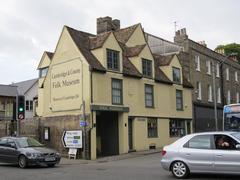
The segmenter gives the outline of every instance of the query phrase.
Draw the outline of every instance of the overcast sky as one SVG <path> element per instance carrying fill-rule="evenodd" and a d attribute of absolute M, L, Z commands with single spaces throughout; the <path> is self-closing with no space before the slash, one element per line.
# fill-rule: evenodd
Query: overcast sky
<path fill-rule="evenodd" d="M 121 27 L 129 26 L 137 23 L 141 23 L 145 31 L 153 34 L 173 42 L 174 32 L 174 21 L 177 21 L 177 29 L 186 27 L 188 36 L 195 41 L 200 41 L 205 40 L 209 48 L 214 49 L 217 45 L 235 42 L 240 44 L 240 12 L 239 14 L 240 1 L 236 0 L 203 0 L 199 1 L 189 0 L 104 0 L 39 0 L 8 0 L 1 2 L 0 11 L 0 84 L 9 84 L 12 82 L 18 82 L 38 77 L 37 66 L 44 50 L 54 51 L 63 26 L 67 25 L 80 30 L 92 33 L 96 33 L 96 17 L 110 16 L 121 21 Z"/>

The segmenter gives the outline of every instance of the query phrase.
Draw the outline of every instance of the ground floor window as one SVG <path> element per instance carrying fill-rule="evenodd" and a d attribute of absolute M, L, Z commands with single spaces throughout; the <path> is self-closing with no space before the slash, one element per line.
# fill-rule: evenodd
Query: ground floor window
<path fill-rule="evenodd" d="M 157 131 L 158 127 L 157 118 L 148 118 L 148 137 L 151 138 L 158 137 L 158 129 Z"/>
<path fill-rule="evenodd" d="M 169 125 L 169 129 L 170 137 L 180 137 L 186 135 L 185 120 L 173 119 L 171 121 L 170 119 Z"/>

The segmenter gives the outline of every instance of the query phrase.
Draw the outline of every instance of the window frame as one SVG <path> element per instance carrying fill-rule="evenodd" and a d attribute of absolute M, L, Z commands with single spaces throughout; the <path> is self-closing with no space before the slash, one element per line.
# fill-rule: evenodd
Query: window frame
<path fill-rule="evenodd" d="M 106 57 L 107 63 L 106 61 L 107 65 L 107 69 L 113 71 L 120 71 L 120 57 L 119 53 L 120 55 L 119 51 L 118 51 L 111 49 L 106 49 Z M 116 62 L 117 60 L 116 64 L 114 61 L 115 61 L 114 57 L 114 53 L 116 53 L 116 58 L 117 56 Z M 111 60 L 109 54 L 109 53 L 111 53 Z M 116 65 L 118 67 L 113 67 Z M 111 64 L 111 68 L 110 66 Z"/>
<path fill-rule="evenodd" d="M 158 118 L 150 117 L 148 118 L 147 119 L 147 126 L 148 138 L 158 138 Z M 155 125 L 153 128 L 149 129 L 149 124 L 150 122 L 148 121 L 155 121 L 153 122 Z"/>
<path fill-rule="evenodd" d="M 238 82 L 238 71 L 235 71 L 234 76 L 235 74 L 235 81 Z"/>
<path fill-rule="evenodd" d="M 181 69 L 176 67 L 172 67 L 172 78 L 174 83 L 181 84 L 181 78 L 182 80 L 181 75 Z M 174 73 L 175 75 L 174 70 L 177 70 L 178 73 L 176 75 L 179 73 L 179 79 L 176 80 L 174 77 L 176 77 L 174 75 Z"/>
<path fill-rule="evenodd" d="M 178 89 L 176 89 L 176 110 L 181 111 L 183 111 L 183 91 Z M 178 108 L 178 105 L 177 100 L 181 100 L 181 108 Z M 178 91 L 181 95 L 181 97 L 177 97 Z"/>
<path fill-rule="evenodd" d="M 212 89 L 212 87 L 209 83 L 207 86 L 208 98 L 208 102 L 213 102 Z"/>
<path fill-rule="evenodd" d="M 201 82 L 199 81 L 195 82 L 197 83 L 197 100 L 202 100 L 202 93 L 201 88 L 202 90 L 201 86 Z"/>
<path fill-rule="evenodd" d="M 196 65 L 195 70 L 200 72 L 201 71 L 200 64 L 201 64 L 200 61 L 200 56 L 199 55 L 195 55 L 195 63 Z"/>
<path fill-rule="evenodd" d="M 152 61 L 148 59 L 142 58 L 142 71 L 143 77 L 152 78 L 153 76 L 153 74 Z M 150 69 L 150 73 L 149 71 Z"/>
<path fill-rule="evenodd" d="M 207 72 L 205 72 L 209 75 L 211 75 L 211 61 L 210 60 L 206 60 L 206 62 Z"/>
<path fill-rule="evenodd" d="M 112 102 L 113 105 L 123 105 L 123 83 L 122 79 L 120 79 L 112 78 L 111 81 L 111 88 Z M 114 102 L 114 98 L 112 97 L 114 97 L 113 92 L 115 90 L 120 91 L 120 103 L 116 102 Z M 113 85 L 114 81 L 120 83 L 120 87 L 122 87 L 120 89 L 113 87 Z"/>
<path fill-rule="evenodd" d="M 220 63 L 216 63 L 216 77 L 218 77 L 219 79 L 220 75 Z"/>
<path fill-rule="evenodd" d="M 154 86 L 150 84 L 145 84 L 144 88 L 145 94 L 144 92 L 145 96 L 145 107 L 148 108 L 154 108 Z M 147 95 L 151 95 L 152 99 L 152 105 L 150 106 L 147 105 L 147 100 L 148 102 Z M 146 92 L 146 88 L 148 87 L 151 87 L 152 92 L 150 93 Z"/>
<path fill-rule="evenodd" d="M 229 81 L 230 80 L 229 73 L 229 68 L 227 66 L 226 71 L 226 80 Z"/>
<path fill-rule="evenodd" d="M 186 133 L 187 130 L 186 127 L 186 123 L 187 121 L 186 120 L 178 119 L 170 119 L 169 122 L 169 134 L 170 138 L 179 137 L 184 137 L 182 136 L 186 135 L 187 131 Z M 176 132 L 178 133 L 176 134 L 172 134 L 173 131 Z M 183 134 L 181 134 L 181 129 L 183 132 Z M 179 123 L 180 121 L 180 125 L 179 127 Z M 174 126 L 171 125 L 175 124 L 174 125 Z M 172 130 L 173 128 L 174 130 Z"/>
<path fill-rule="evenodd" d="M 222 88 L 218 87 L 217 92 L 217 103 L 219 103 L 220 105 L 221 101 L 221 89 Z"/>
<path fill-rule="evenodd" d="M 231 91 L 229 90 L 227 90 L 227 104 L 231 104 Z"/>
<path fill-rule="evenodd" d="M 46 77 L 49 69 L 49 67 L 43 67 L 45 68 L 40 68 L 39 71 L 39 78 L 41 78 Z M 44 73 L 43 74 L 43 72 L 44 72 Z"/>
<path fill-rule="evenodd" d="M 201 135 L 198 135 L 194 136 L 186 142 L 183 146 L 185 148 L 191 149 L 195 149 L 208 150 L 215 149 L 215 146 L 213 142 L 213 135 L 209 134 L 205 134 Z M 203 148 L 189 147 L 189 142 L 193 139 L 197 137 L 203 137 L 204 136 L 208 136 L 210 139 L 210 148 Z"/>

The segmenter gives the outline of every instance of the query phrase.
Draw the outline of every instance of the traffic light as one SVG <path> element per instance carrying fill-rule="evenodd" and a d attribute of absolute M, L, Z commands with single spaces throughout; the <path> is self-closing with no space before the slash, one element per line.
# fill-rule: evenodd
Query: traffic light
<path fill-rule="evenodd" d="M 18 104 L 17 108 L 18 116 L 17 116 L 19 120 L 23 120 L 25 117 L 25 97 L 23 96 L 18 96 L 18 100 L 17 104 Z"/>

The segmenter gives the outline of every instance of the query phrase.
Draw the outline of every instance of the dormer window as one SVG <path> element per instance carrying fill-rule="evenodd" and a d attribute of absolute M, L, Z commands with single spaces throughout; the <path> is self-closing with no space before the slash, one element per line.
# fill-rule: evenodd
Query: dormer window
<path fill-rule="evenodd" d="M 172 68 L 173 82 L 177 83 L 181 83 L 181 73 L 179 72 L 181 72 L 179 68 L 174 67 Z"/>
<path fill-rule="evenodd" d="M 144 77 L 152 77 L 152 61 L 151 60 L 143 59 L 142 60 L 142 72 Z"/>
<path fill-rule="evenodd" d="M 45 77 L 46 76 L 48 71 L 48 67 L 44 68 L 39 69 L 39 78 Z"/>
<path fill-rule="evenodd" d="M 114 50 L 108 49 L 107 50 L 107 68 L 110 70 L 119 71 L 120 68 L 118 67 L 120 66 L 119 63 L 120 65 L 119 60 L 119 52 Z"/>

